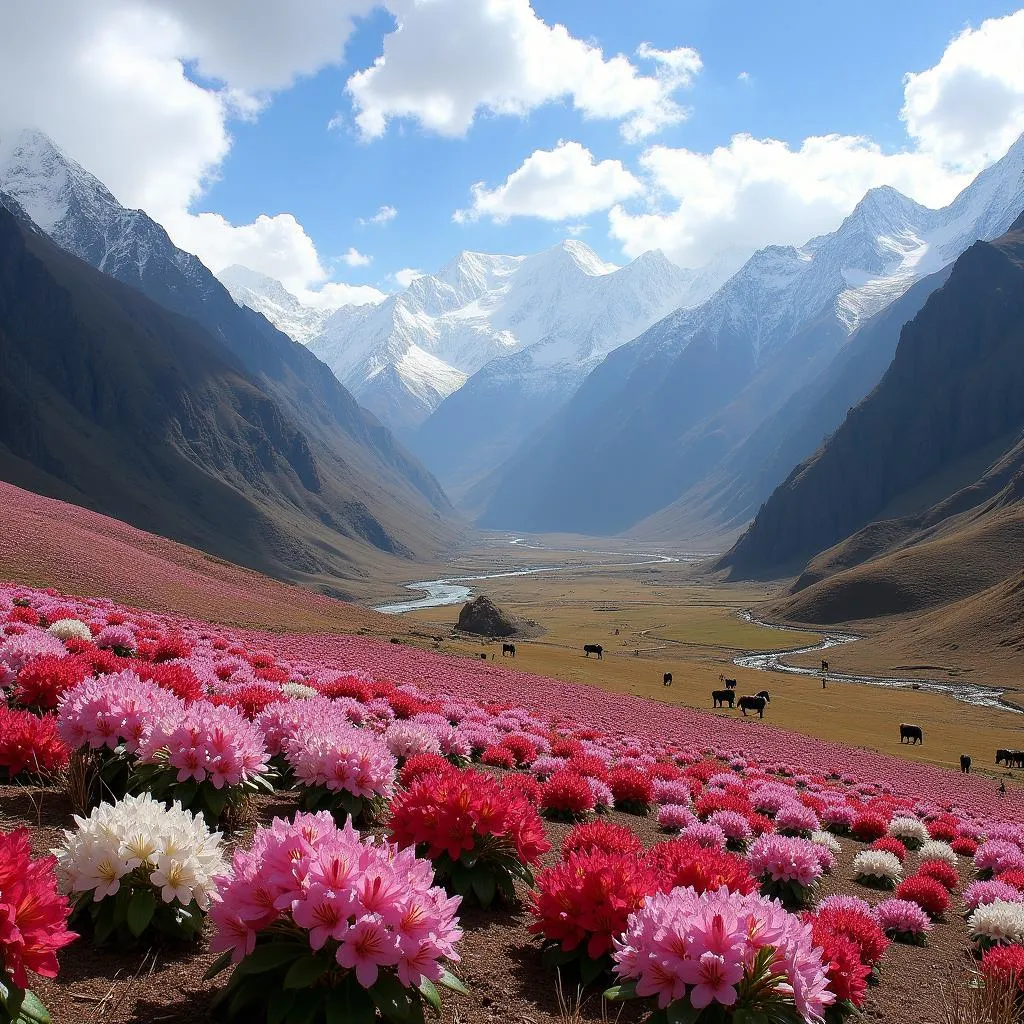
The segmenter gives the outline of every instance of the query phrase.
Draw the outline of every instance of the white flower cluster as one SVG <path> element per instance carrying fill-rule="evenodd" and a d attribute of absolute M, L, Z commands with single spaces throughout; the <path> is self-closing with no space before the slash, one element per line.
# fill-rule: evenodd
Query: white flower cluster
<path fill-rule="evenodd" d="M 944 861 L 952 866 L 956 867 L 958 862 L 957 855 L 950 845 L 944 842 L 935 840 L 929 840 L 923 844 L 917 853 L 922 860 L 939 860 Z"/>
<path fill-rule="evenodd" d="M 1024 941 L 1024 904 L 996 899 L 990 903 L 979 906 L 968 918 L 968 927 L 972 940 L 985 940 L 988 944 L 1020 943 Z"/>
<path fill-rule="evenodd" d="M 868 849 L 857 853 L 853 860 L 852 866 L 855 876 L 894 882 L 898 882 L 902 876 L 902 868 L 899 859 L 889 851 Z"/>
<path fill-rule="evenodd" d="M 289 698 L 306 699 L 317 696 L 317 691 L 311 687 L 301 683 L 293 682 L 286 682 L 281 687 L 282 693 Z"/>
<path fill-rule="evenodd" d="M 184 810 L 177 801 L 169 809 L 147 792 L 139 796 L 127 796 L 115 804 L 103 803 L 86 818 L 75 816 L 76 830 L 65 830 L 64 847 L 53 851 L 58 858 L 58 874 L 63 890 L 71 894 L 92 891 L 95 903 L 117 893 L 125 876 L 135 873 L 135 880 L 159 890 L 164 903 L 170 903 L 176 899 L 185 907 L 194 901 L 203 912 L 209 908 L 214 876 L 225 873 L 226 867 L 221 850 L 221 833 L 209 831 L 202 817 Z"/>
<path fill-rule="evenodd" d="M 822 846 L 830 850 L 833 854 L 837 856 L 841 853 L 842 847 L 838 840 L 830 832 L 818 830 L 812 833 L 809 839 L 814 843 Z"/>
<path fill-rule="evenodd" d="M 929 840 L 927 830 L 922 822 L 915 818 L 906 816 L 892 818 L 888 828 L 888 834 L 906 843 L 919 846 Z"/>
<path fill-rule="evenodd" d="M 58 620 L 49 625 L 47 632 L 63 642 L 72 639 L 87 641 L 92 641 L 92 634 L 88 626 L 78 619 L 68 618 Z"/>

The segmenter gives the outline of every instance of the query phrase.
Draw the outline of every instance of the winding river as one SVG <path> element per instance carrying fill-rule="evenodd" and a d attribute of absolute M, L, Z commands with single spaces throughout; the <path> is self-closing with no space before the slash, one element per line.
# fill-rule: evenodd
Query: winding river
<path fill-rule="evenodd" d="M 829 670 L 827 680 L 848 683 L 880 686 L 895 689 L 916 689 L 921 691 L 944 694 L 969 704 L 1020 713 L 1024 711 L 1003 698 L 1003 691 L 998 688 L 933 680 L 840 673 Z M 825 630 L 816 644 L 771 651 L 746 652 L 733 658 L 733 663 L 741 667 L 771 672 L 820 677 L 820 669 L 790 665 L 784 659 L 790 656 L 823 651 L 862 639 L 856 634 Z M 744 620 L 764 628 L 793 632 L 807 631 L 772 623 L 756 618 L 749 609 L 740 614 Z"/>

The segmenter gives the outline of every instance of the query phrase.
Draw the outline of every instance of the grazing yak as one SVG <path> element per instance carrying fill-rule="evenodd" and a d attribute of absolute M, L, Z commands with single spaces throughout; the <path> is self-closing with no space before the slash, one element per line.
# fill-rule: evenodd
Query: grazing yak
<path fill-rule="evenodd" d="M 584 645 L 585 656 L 590 657 L 588 656 L 592 653 L 596 654 L 597 658 L 601 661 L 603 653 L 603 648 L 601 645 L 591 644 Z"/>
<path fill-rule="evenodd" d="M 712 695 L 714 703 L 713 707 L 722 707 L 726 702 L 730 708 L 734 707 L 735 694 L 732 690 L 726 689 L 724 690 L 713 690 Z"/>
<path fill-rule="evenodd" d="M 672 673 L 668 672 L 664 673 L 663 680 L 663 686 L 671 686 L 673 681 Z"/>
<path fill-rule="evenodd" d="M 821 661 L 821 671 L 825 673 L 829 672 L 829 662 L 823 658 Z"/>
<path fill-rule="evenodd" d="M 966 754 L 962 754 L 960 757 L 960 762 L 961 772 L 967 774 L 971 771 L 972 758 Z"/>
<path fill-rule="evenodd" d="M 763 698 L 766 702 L 770 702 L 770 698 L 769 691 L 764 690 L 757 692 L 756 696 Z"/>
<path fill-rule="evenodd" d="M 919 743 L 923 743 L 923 731 L 919 725 L 900 723 L 900 733 L 901 743 L 908 742 L 912 744 Z"/>
<path fill-rule="evenodd" d="M 996 765 L 1005 762 L 1007 767 L 1024 767 L 1024 751 L 999 748 L 996 752 Z"/>
<path fill-rule="evenodd" d="M 735 679 L 726 679 L 724 680 L 726 688 L 730 689 L 735 690 L 739 682 Z"/>
<path fill-rule="evenodd" d="M 739 698 L 739 707 L 745 717 L 748 710 L 758 712 L 759 717 L 763 719 L 764 710 L 767 703 L 766 698 L 758 695 L 746 695 Z"/>
<path fill-rule="evenodd" d="M 512 643 L 503 643 L 502 648 L 502 654 L 504 658 L 507 655 L 515 658 L 516 654 L 516 646 Z"/>

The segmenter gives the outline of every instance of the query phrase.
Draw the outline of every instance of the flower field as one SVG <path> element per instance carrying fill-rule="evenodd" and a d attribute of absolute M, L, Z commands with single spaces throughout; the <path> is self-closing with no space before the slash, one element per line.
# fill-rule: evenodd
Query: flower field
<path fill-rule="evenodd" d="M 759 722 L 733 720 L 357 636 L 259 633 L 16 585 L 0 585 L 0 1000 L 0 1020 L 66 1020 L 387 1022 L 520 1020 L 540 1024 L 570 1019 L 578 997 L 580 1019 L 670 1023 L 843 1021 L 863 1008 L 880 1020 L 939 1020 L 937 989 L 921 990 L 936 972 L 1012 1003 L 1024 979 L 1024 806 L 1016 789 L 1002 797 L 975 778 L 803 737 Z"/>

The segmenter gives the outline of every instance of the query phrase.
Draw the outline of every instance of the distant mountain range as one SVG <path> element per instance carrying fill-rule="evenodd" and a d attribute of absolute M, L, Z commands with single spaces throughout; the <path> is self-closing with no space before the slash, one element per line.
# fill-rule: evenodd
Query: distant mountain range
<path fill-rule="evenodd" d="M 478 522 L 486 527 L 602 534 L 636 531 L 687 537 L 737 529 L 797 461 L 809 455 L 841 421 L 849 404 L 834 406 L 825 414 L 773 423 L 773 449 L 759 449 L 757 435 L 805 388 L 812 389 L 795 404 L 817 410 L 831 387 L 843 403 L 853 404 L 872 388 L 885 368 L 901 324 L 877 319 L 892 303 L 927 278 L 901 313 L 912 316 L 944 268 L 977 239 L 1000 236 L 1024 207 L 1024 140 L 1019 140 L 1003 159 L 982 173 L 952 204 L 940 210 L 927 209 L 887 187 L 871 190 L 835 232 L 815 238 L 800 248 L 770 247 L 758 252 L 705 303 L 670 314 L 632 342 L 616 349 L 590 374 L 568 403 L 468 494 L 468 506 L 481 511 Z M 840 358 L 857 374 L 846 387 L 833 361 Z M 856 350 L 875 349 L 870 365 L 853 358 Z M 751 484 L 751 471 L 769 463 L 773 466 Z M 875 334 L 874 342 L 864 344 L 864 331 Z"/>
<path fill-rule="evenodd" d="M 4 195 L 3 245 L 8 256 L 0 299 L 7 311 L 0 324 L 8 386 L 0 443 L 7 480 L 79 503 L 275 575 L 317 583 L 361 573 L 377 552 L 402 557 L 429 557 L 453 538 L 452 510 L 439 484 L 308 350 L 272 326 L 263 316 L 239 306 L 200 260 L 174 247 L 163 229 L 142 212 L 123 209 L 105 187 L 36 131 L 0 142 L 0 190 Z"/>

